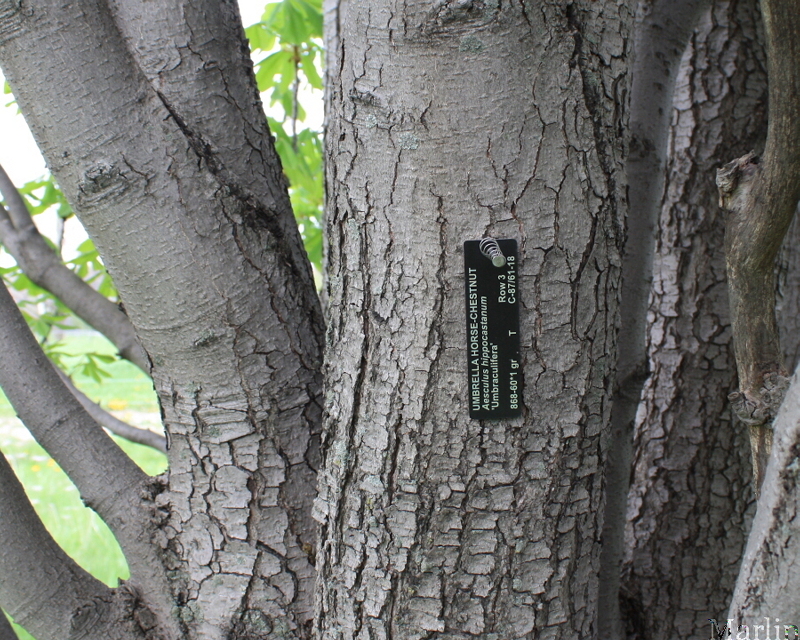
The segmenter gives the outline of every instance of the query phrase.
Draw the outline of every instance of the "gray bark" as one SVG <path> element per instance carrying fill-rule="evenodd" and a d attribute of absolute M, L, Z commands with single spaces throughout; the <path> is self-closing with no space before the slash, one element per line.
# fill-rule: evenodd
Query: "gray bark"
<path fill-rule="evenodd" d="M 776 311 L 780 333 L 780 340 L 786 365 L 789 371 L 794 371 L 800 361 L 800 217 L 796 212 L 793 221 L 790 227 L 777 261 L 777 274 Z"/>
<path fill-rule="evenodd" d="M 83 570 L 65 554 L 45 529 L 27 498 L 22 487 L 5 457 L 0 452 L 0 534 L 4 543 L 0 548 L 0 598 L 6 610 L 40 640 L 65 638 L 73 624 L 74 615 L 83 607 L 108 598 L 110 590 Z M 0 636 L 17 638 L 4 614 L 0 610 Z"/>
<path fill-rule="evenodd" d="M 731 420 L 727 397 L 735 383 L 725 279 L 722 218 L 712 178 L 721 158 L 758 147 L 765 135 L 766 87 L 765 58 L 757 30 L 758 10 L 755 2 L 715 2 L 704 15 L 683 58 L 672 113 L 669 158 L 656 250 L 648 343 L 651 376 L 646 385 L 635 433 L 635 456 L 629 505 L 623 585 L 623 607 L 628 617 L 629 637 L 670 640 L 675 638 L 704 640 L 709 637 L 709 618 L 720 619 L 728 606 L 746 536 L 751 509 L 750 466 L 746 431 Z"/>
<path fill-rule="evenodd" d="M 800 63 L 800 16 L 797 3 L 790 0 L 760 0 L 766 40 L 769 82 L 769 119 L 767 139 L 762 159 L 758 160 L 752 152 L 726 165 L 717 171 L 717 182 L 720 192 L 720 205 L 727 211 L 725 248 L 733 334 L 739 383 L 738 393 L 732 398 L 736 414 L 750 429 L 754 479 L 757 492 L 761 484 L 772 440 L 771 426 L 789 383 L 780 343 L 775 308 L 775 261 L 800 199 L 800 80 L 796 71 Z"/>
<path fill-rule="evenodd" d="M 149 594 L 143 600 L 156 615 L 168 616 L 165 597 L 169 590 L 157 550 L 150 541 L 154 533 L 153 499 L 156 488 L 134 462 L 130 460 L 83 408 L 62 381 L 50 361 L 46 358 L 5 286 L 0 286 L 0 381 L 0 385 L 20 418 L 40 445 L 52 456 L 74 483 L 80 492 L 82 500 L 100 516 L 113 532 L 143 593 Z M 9 586 L 9 593 L 0 594 L 0 600 L 16 618 L 15 605 L 8 604 L 6 598 L 19 590 Z M 30 545 L 25 562 L 47 562 L 46 558 L 36 558 L 36 545 Z M 40 395 L 43 389 L 47 390 L 49 403 L 43 403 Z M 34 580 L 34 588 L 45 589 L 46 582 Z"/>
<path fill-rule="evenodd" d="M 786 371 L 778 335 L 772 287 L 767 293 L 755 292 L 756 286 L 763 281 L 774 283 L 774 259 L 796 210 L 800 193 L 800 112 L 800 80 L 796 71 L 800 60 L 800 16 L 796 2 L 761 0 L 760 5 L 764 20 L 770 85 L 768 135 L 762 163 L 758 163 L 749 184 L 742 178 L 738 191 L 734 190 L 729 227 L 725 234 L 740 393 L 750 402 L 770 404 L 758 387 L 764 385 L 768 374 L 775 378 Z M 798 488 L 798 454 L 800 447 L 800 378 L 795 374 L 773 425 L 769 414 L 760 428 L 769 435 L 764 440 L 774 447 L 765 470 L 759 459 L 756 480 L 764 479 L 756 514 L 728 616 L 732 626 L 758 627 L 757 622 L 769 624 L 770 619 L 794 625 L 800 613 L 797 596 L 800 585 L 796 568 L 800 553 L 795 528 L 800 492 Z M 757 450 L 752 437 L 754 464 L 757 454 L 770 452 Z M 751 300 L 756 304 L 750 307 L 744 305 Z"/>
<path fill-rule="evenodd" d="M 190 75 L 211 77 L 215 88 L 205 95 L 187 90 L 200 114 L 173 97 L 172 79 L 143 72 L 123 38 L 143 26 L 111 13 L 103 3 L 38 0 L 21 7 L 10 1 L 0 4 L 0 62 L 51 170 L 102 254 L 150 361 L 170 443 L 169 488 L 156 497 L 160 526 L 151 542 L 171 583 L 171 592 L 141 590 L 144 598 L 160 600 L 157 621 L 163 636 L 213 639 L 265 631 L 304 638 L 312 612 L 314 526 L 310 516 L 318 454 L 320 410 L 321 315 L 312 278 L 264 120 L 235 6 L 230 3 L 186 3 L 187 15 L 197 10 L 184 42 L 165 44 L 172 35 L 172 23 L 155 19 L 144 36 L 169 55 L 178 50 L 189 55 Z M 135 587 L 143 578 L 132 566 L 131 584 Z M 234 149 L 251 149 L 234 164 Z"/>
<path fill-rule="evenodd" d="M 5 247 L 13 256 L 24 273 L 35 283 L 51 293 L 72 309 L 75 314 L 108 338 L 118 348 L 120 356 L 129 360 L 145 371 L 150 371 L 147 357 L 138 341 L 133 327 L 118 306 L 97 292 L 64 265 L 59 255 L 51 249 L 47 242 L 37 229 L 22 197 L 0 165 L 0 189 L 7 207 L 0 206 L 0 239 Z M 61 379 L 88 413 L 105 428 L 132 441 L 148 445 L 166 452 L 166 442 L 164 438 L 152 432 L 135 428 L 117 419 L 106 412 L 77 389 L 63 373 Z"/>
<path fill-rule="evenodd" d="M 382 638 L 588 638 L 596 632 L 602 458 L 614 364 L 614 324 L 625 201 L 619 133 L 624 129 L 628 13 L 622 3 L 531 4 L 344 2 L 326 3 L 329 90 L 327 143 L 329 312 L 325 447 L 326 461 L 315 511 L 322 524 L 316 629 L 320 639 Z M 524 417 L 513 420 L 471 422 L 467 415 L 462 242 L 486 236 L 518 238 L 521 250 L 522 342 L 525 376 Z"/>
<path fill-rule="evenodd" d="M 620 574 L 624 551 L 624 536 L 633 450 L 633 428 L 649 366 L 646 340 L 649 295 L 651 290 L 654 248 L 664 182 L 668 134 L 675 79 L 683 53 L 705 0 L 661 0 L 640 5 L 635 27 L 630 110 L 629 145 L 626 167 L 628 182 L 629 211 L 625 249 L 623 257 L 619 332 L 623 338 L 618 347 L 615 394 L 612 399 L 611 430 L 605 474 L 606 496 L 600 575 L 599 637 L 614 639 L 622 637 L 624 624 L 619 607 Z"/>
<path fill-rule="evenodd" d="M 751 629 L 756 625 L 779 625 L 781 633 L 789 636 L 783 625 L 796 625 L 800 619 L 800 604 L 796 595 L 800 589 L 800 575 L 797 571 L 797 559 L 800 555 L 800 547 L 796 529 L 800 495 L 798 480 L 800 444 L 800 377 L 795 373 L 785 400 L 775 421 L 773 448 L 765 476 L 760 499 L 727 619 L 731 629 L 736 633 L 746 626 Z"/>
<path fill-rule="evenodd" d="M 325 6 L 329 40 L 328 213 L 329 315 L 324 469 L 315 513 L 322 525 L 315 627 L 319 640 L 585 638 L 597 636 L 603 481 L 613 386 L 629 379 L 615 374 L 622 231 L 626 209 L 623 159 L 630 17 L 624 3 L 333 2 Z M 120 537 L 131 561 L 131 583 L 90 601 L 67 600 L 41 637 L 63 637 L 66 619 L 79 637 L 194 639 L 309 638 L 315 538 L 309 509 L 319 456 L 321 313 L 257 98 L 234 6 L 227 1 L 174 4 L 0 0 L 0 62 L 59 182 L 101 250 L 152 365 L 170 442 L 170 485 L 134 481 L 121 501 L 98 488 L 97 510 L 118 508 L 141 515 Z M 749 7 L 717 2 L 685 57 L 674 123 L 648 346 L 653 370 L 638 423 L 624 604 L 648 615 L 636 631 L 646 638 L 707 638 L 708 623 L 730 591 L 750 501 L 742 434 L 732 430 L 724 406 L 732 382 L 715 197 L 706 181 L 721 146 L 758 139 L 763 81 Z M 520 419 L 477 422 L 466 417 L 462 241 L 487 236 L 519 240 L 525 411 Z M 31 404 L 23 418 L 80 477 L 98 472 L 85 458 L 98 448 L 103 466 L 118 460 L 103 441 L 74 456 L 60 440 L 97 437 L 73 399 L 55 408 Z M 0 578 L 0 604 L 20 603 L 17 586 Z M 0 562 L 43 560 L 35 548 L 0 555 Z M 31 358 L 10 348 L 0 370 L 13 371 Z M 637 349 L 622 358 L 636 374 Z M 719 125 L 730 116 L 733 132 L 719 135 Z"/>

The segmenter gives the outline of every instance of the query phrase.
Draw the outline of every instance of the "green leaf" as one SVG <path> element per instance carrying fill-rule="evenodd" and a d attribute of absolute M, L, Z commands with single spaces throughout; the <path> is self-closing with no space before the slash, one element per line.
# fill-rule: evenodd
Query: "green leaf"
<path fill-rule="evenodd" d="M 118 293 L 112 279 L 108 273 L 104 271 L 101 277 L 102 278 L 97 288 L 99 293 L 107 298 L 112 299 L 118 298 Z"/>
<path fill-rule="evenodd" d="M 322 5 L 321 0 L 312 1 L 306 0 L 293 0 L 299 11 L 303 13 L 307 24 L 309 38 L 322 38 L 323 32 L 323 26 Z"/>
<path fill-rule="evenodd" d="M 301 64 L 301 68 L 310 86 L 321 91 L 323 88 L 323 82 L 316 66 L 315 60 L 316 58 L 316 50 L 312 49 L 301 55 L 300 64 Z"/>
<path fill-rule="evenodd" d="M 275 45 L 277 38 L 276 34 L 263 23 L 257 23 L 245 29 L 246 36 L 250 42 L 251 50 L 255 50 L 268 51 L 272 50 Z"/>
<path fill-rule="evenodd" d="M 282 41 L 294 45 L 300 45 L 309 39 L 312 34 L 313 26 L 307 18 L 305 14 L 301 9 L 300 3 L 289 0 L 283 2 L 284 21 L 282 30 L 279 33 Z"/>
<path fill-rule="evenodd" d="M 7 81 L 5 81 L 4 86 L 3 93 L 7 95 L 11 95 L 12 99 L 6 102 L 5 106 L 8 107 L 12 106 L 16 104 L 16 100 L 13 95 L 12 89 Z M 17 110 L 18 114 L 19 112 L 18 108 Z"/>
<path fill-rule="evenodd" d="M 260 92 L 264 92 L 272 88 L 274 89 L 275 85 L 282 82 L 284 76 L 290 76 L 289 82 L 293 81 L 294 73 L 294 68 L 293 53 L 288 50 L 280 50 L 268 56 L 263 60 L 257 64 L 256 78 L 258 87 Z M 280 80 L 275 80 L 277 75 Z"/>
<path fill-rule="evenodd" d="M 284 115 L 283 119 L 268 118 L 270 129 L 274 135 L 276 149 L 281 158 L 284 172 L 289 181 L 292 206 L 310 258 L 316 268 L 321 271 L 323 186 L 322 177 L 322 145 L 320 132 L 305 128 L 292 135 L 296 84 L 298 77 L 316 92 L 324 87 L 321 75 L 322 0 L 280 0 L 266 5 L 261 22 L 249 28 L 247 33 L 254 50 L 269 51 L 268 55 L 256 64 L 256 77 L 260 93 L 269 93 L 269 104 L 280 106 Z M 298 103 L 295 126 L 306 118 L 306 105 Z"/>

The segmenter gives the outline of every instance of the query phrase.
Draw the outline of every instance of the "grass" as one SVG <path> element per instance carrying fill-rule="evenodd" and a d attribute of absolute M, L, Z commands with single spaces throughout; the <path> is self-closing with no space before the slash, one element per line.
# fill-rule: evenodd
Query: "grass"
<path fill-rule="evenodd" d="M 116 586 L 119 580 L 128 578 L 128 566 L 111 532 L 95 513 L 82 504 L 78 491 L 52 458 L 39 445 L 33 441 L 19 422 L 9 418 L 15 414 L 6 398 L 0 394 L 0 446 L 23 485 L 34 508 L 55 540 L 80 566 L 109 586 Z M 114 376 L 99 382 L 79 372 L 72 376 L 77 386 L 92 399 L 108 409 L 123 411 L 122 418 L 134 416 L 138 418 L 157 411 L 157 404 L 154 391 L 148 377 L 128 362 L 116 362 L 105 366 Z M 166 456 L 152 449 L 115 438 L 119 445 L 151 476 L 166 470 Z M 91 335 L 77 335 L 68 337 L 64 350 L 75 355 L 89 350 L 100 353 L 114 353 L 113 347 L 102 338 Z M 15 625 L 20 640 L 34 640 L 23 629 Z M 71 356 L 78 363 L 80 356 Z"/>

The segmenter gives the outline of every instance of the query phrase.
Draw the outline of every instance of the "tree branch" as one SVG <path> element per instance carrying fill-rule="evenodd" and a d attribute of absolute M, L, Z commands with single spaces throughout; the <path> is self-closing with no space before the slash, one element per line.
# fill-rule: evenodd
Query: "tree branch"
<path fill-rule="evenodd" d="M 136 443 L 151 447 L 163 453 L 167 452 L 166 438 L 148 429 L 138 428 L 120 420 L 97 404 L 80 391 L 72 382 L 69 377 L 56 367 L 54 367 L 65 385 L 80 403 L 86 411 L 98 424 L 114 434 Z"/>
<path fill-rule="evenodd" d="M 36 439 L 60 465 L 77 486 L 83 498 L 107 521 L 117 519 L 115 503 L 122 498 L 125 503 L 139 498 L 140 487 L 147 481 L 144 474 L 85 411 L 63 383 L 33 336 L 4 285 L 0 290 L 0 354 L 0 384 L 17 413 Z M 48 402 L 42 402 L 42 393 L 49 394 Z"/>
<path fill-rule="evenodd" d="M 150 368 L 148 359 L 139 342 L 133 327 L 126 315 L 113 303 L 95 290 L 63 264 L 62 260 L 50 247 L 35 226 L 22 197 L 0 165 L 0 189 L 8 209 L 0 211 L 0 239 L 28 277 L 35 283 L 57 297 L 79 317 L 108 338 L 117 348 L 121 356 L 132 362 L 149 374 Z"/>
<path fill-rule="evenodd" d="M 73 616 L 87 601 L 95 597 L 106 597 L 111 592 L 108 588 L 83 570 L 63 552 L 44 527 L 27 498 L 23 489 L 5 457 L 0 453 L 0 542 L 0 603 L 17 621 L 40 640 L 63 638 L 70 627 Z M 0 618 L 7 624 L 5 616 L 0 611 Z M 4 638 L 2 626 L 0 623 L 0 637 Z"/>
<path fill-rule="evenodd" d="M 772 439 L 771 424 L 788 385 L 775 314 L 775 260 L 800 198 L 800 79 L 796 70 L 800 67 L 800 11 L 795 0 L 761 0 L 767 43 L 769 86 L 769 117 L 767 141 L 762 162 L 751 153 L 727 164 L 716 172 L 721 207 L 728 212 L 725 242 L 730 304 L 740 392 L 730 395 L 734 410 L 750 429 L 755 489 L 761 486 Z"/>
<path fill-rule="evenodd" d="M 116 24 L 140 68 L 180 127 L 199 157 L 205 158 L 212 173 L 227 189 L 252 205 L 272 212 L 273 227 L 270 231 L 277 240 L 273 247 L 299 284 L 295 291 L 309 318 L 313 331 L 318 332 L 325 325 L 311 269 L 292 211 L 285 180 L 254 79 L 252 63 L 247 47 L 228 47 L 226 43 L 243 39 L 242 21 L 236 3 L 213 0 L 195 0 L 189 3 L 151 3 L 145 11 L 140 4 L 119 0 L 110 0 L 109 5 Z M 220 111 L 208 95 L 224 95 L 236 108 L 225 111 L 226 125 L 223 132 L 218 126 Z M 196 60 L 215 60 L 214 66 L 198 70 Z M 241 153 L 251 148 L 260 158 L 255 162 L 249 153 Z M 217 68 L 225 68 L 225 75 L 218 73 Z"/>
<path fill-rule="evenodd" d="M 55 369 L 43 353 L 6 288 L 1 286 L 0 294 L 0 385 L 17 413 L 37 441 L 59 464 L 76 485 L 85 503 L 98 513 L 115 535 L 128 561 L 133 582 L 140 585 L 150 607 L 163 607 L 170 592 L 156 549 L 150 541 L 154 524 L 149 499 L 152 482 L 89 415 L 63 383 Z M 162 620 L 170 620 L 169 616 L 162 615 Z M 46 392 L 47 402 L 41 399 Z"/>
<path fill-rule="evenodd" d="M 96 422 L 113 433 L 133 442 L 145 445 L 166 453 L 166 438 L 146 429 L 139 429 L 120 420 L 92 401 L 76 387 L 68 377 L 56 367 L 62 381 Z M 0 206 L 0 237 L 11 251 L 19 248 L 17 242 L 19 234 L 14 225 L 14 221 L 26 221 L 30 223 L 25 229 L 24 233 L 35 239 L 34 244 L 41 244 L 58 263 L 57 267 L 68 272 L 91 292 L 92 297 L 98 297 L 104 303 L 108 303 L 120 314 L 127 325 L 133 331 L 127 317 L 105 298 L 90 287 L 63 265 L 49 249 L 33 224 L 21 199 L 17 195 L 19 202 L 7 209 Z M 133 356 L 141 355 L 141 362 L 137 363 L 140 367 L 144 362 L 144 352 L 138 344 L 132 351 Z M 2 184 L 5 173 L 0 165 L 0 184 Z M 18 256 L 18 262 L 32 279 L 31 272 L 26 270 Z M 20 214 L 21 207 L 25 212 L 24 216 Z"/>
<path fill-rule="evenodd" d="M 288 560 L 280 569 L 294 586 L 291 596 L 256 581 L 246 596 L 266 603 L 259 606 L 298 625 L 306 624 L 313 606 L 314 569 L 305 550 L 314 546 L 315 529 L 311 515 L 319 450 L 323 324 L 313 281 L 256 90 L 241 23 L 225 19 L 237 10 L 232 2 L 123 3 L 125 11 L 142 12 L 141 32 L 111 16 L 106 2 L 33 0 L 32 10 L 20 12 L 21 26 L 7 39 L 0 38 L 0 64 L 54 176 L 97 245 L 125 303 L 128 315 L 153 362 L 153 373 L 170 439 L 170 487 L 165 509 L 173 517 L 160 542 L 184 550 L 179 570 L 199 603 L 214 601 L 202 623 L 205 635 L 225 635 L 231 617 L 241 611 L 238 599 L 217 602 L 216 581 L 206 569 L 228 581 L 227 566 L 189 552 L 195 540 L 208 534 L 209 503 L 228 485 L 225 467 L 236 465 L 237 504 L 214 512 L 214 524 L 230 539 L 256 540 L 262 529 L 282 538 Z M 197 123 L 196 111 L 172 98 L 197 91 L 195 85 L 182 85 L 168 71 L 179 67 L 190 77 L 216 78 L 204 99 L 203 121 L 209 130 Z M 183 636 L 170 605 L 173 601 L 162 565 L 160 586 L 139 589 L 152 607 L 163 602 L 157 618 Z M 156 55 L 146 78 L 121 36 L 127 33 L 160 51 L 164 76 L 153 75 Z M 250 507 L 275 490 L 280 518 Z M 263 474 L 258 470 L 275 465 L 285 467 L 285 475 Z M 172 24 L 186 25 L 181 40 L 171 38 Z M 254 457 L 240 463 L 239 446 L 249 446 Z M 246 80 L 235 91 L 231 80 L 237 73 Z M 141 573 L 130 558 L 132 576 L 141 581 Z M 250 168 L 246 179 L 238 174 L 240 165 Z M 247 553 L 258 557 L 267 551 L 251 549 Z M 229 450 L 234 460 L 216 455 Z"/>
<path fill-rule="evenodd" d="M 775 442 L 765 473 L 762 489 L 728 616 L 737 626 L 763 621 L 765 616 L 791 624 L 800 620 L 800 574 L 797 570 L 797 559 L 800 555 L 800 536 L 796 536 L 796 524 L 800 510 L 800 388 L 799 368 L 793 377 L 785 400 L 775 421 Z"/>

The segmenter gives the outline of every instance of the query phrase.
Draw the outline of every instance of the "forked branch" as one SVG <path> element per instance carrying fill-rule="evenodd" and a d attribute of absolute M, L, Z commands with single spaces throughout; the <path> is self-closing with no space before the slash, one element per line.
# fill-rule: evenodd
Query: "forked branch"
<path fill-rule="evenodd" d="M 90 503 L 107 523 L 118 519 L 119 503 L 136 501 L 147 477 L 109 437 L 87 413 L 66 387 L 41 349 L 5 286 L 0 287 L 0 385 L 20 418 L 43 448 L 55 459 L 77 486 L 83 498 Z M 43 394 L 47 394 L 47 401 L 43 401 Z"/>
<path fill-rule="evenodd" d="M 169 590 L 156 549 L 150 542 L 150 536 L 156 524 L 153 520 L 152 504 L 149 500 L 153 483 L 89 415 L 63 383 L 48 359 L 44 355 L 12 298 L 4 286 L 0 287 L 0 385 L 17 413 L 34 437 L 62 468 L 77 486 L 84 501 L 99 514 L 115 535 L 129 563 L 132 581 L 139 585 L 148 602 L 158 602 Z"/>
<path fill-rule="evenodd" d="M 0 189 L 6 204 L 6 208 L 0 207 L 0 240 L 15 259 L 25 274 L 36 284 L 56 296 L 79 317 L 109 339 L 117 348 L 122 357 L 132 362 L 148 374 L 150 369 L 147 357 L 128 318 L 117 306 L 95 290 L 63 264 L 62 260 L 50 247 L 35 226 L 22 197 L 2 167 L 0 165 Z"/>
<path fill-rule="evenodd" d="M 49 246 L 36 227 L 21 196 L 0 165 L 0 190 L 8 208 L 0 207 L 0 240 L 16 260 L 23 272 L 35 283 L 59 298 L 86 322 L 105 335 L 117 348 L 121 356 L 129 360 L 145 371 L 149 369 L 146 356 L 127 317 L 118 307 L 92 288 L 63 264 L 60 258 Z M 94 403 L 77 389 L 63 374 L 62 380 L 90 415 L 106 429 L 131 441 L 147 445 L 165 452 L 166 446 L 164 438 L 150 431 L 136 428 L 119 420 Z"/>
<path fill-rule="evenodd" d="M 728 212 L 725 244 L 731 317 L 740 391 L 731 395 L 734 410 L 750 429 L 755 486 L 758 491 L 762 483 L 772 441 L 772 422 L 783 399 L 788 383 L 775 316 L 775 260 L 800 198 L 800 34 L 800 7 L 797 0 L 761 0 L 767 43 L 769 86 L 769 120 L 767 141 L 762 161 L 750 153 L 718 169 L 717 178 L 721 207 Z"/>

